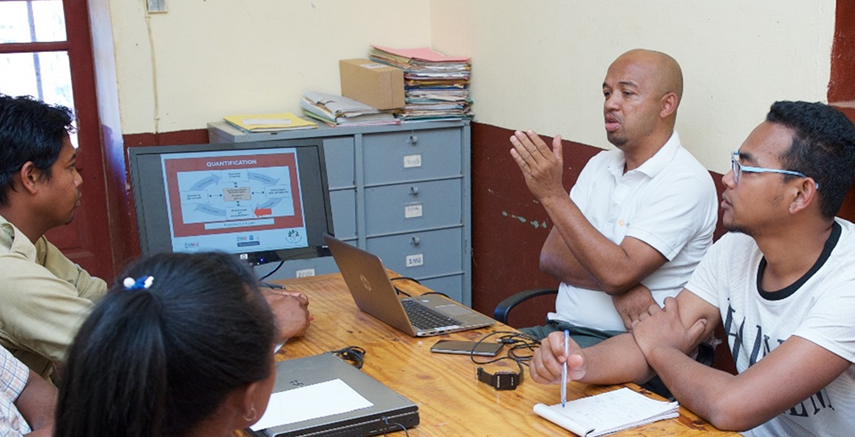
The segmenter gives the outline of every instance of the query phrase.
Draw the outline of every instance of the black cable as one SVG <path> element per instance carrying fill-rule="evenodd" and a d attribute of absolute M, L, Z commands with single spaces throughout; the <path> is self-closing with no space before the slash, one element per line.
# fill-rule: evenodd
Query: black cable
<path fill-rule="evenodd" d="M 401 280 L 405 280 L 414 282 L 418 284 L 420 284 L 421 283 L 417 280 L 413 278 L 409 277 L 400 276 L 398 277 L 391 278 L 391 281 Z M 399 294 L 403 295 L 407 297 L 411 297 L 412 296 L 408 293 L 396 287 L 394 287 L 396 291 L 397 294 Z"/>
<path fill-rule="evenodd" d="M 471 361 L 476 364 L 488 364 L 498 362 L 504 360 L 512 360 L 522 368 L 522 366 L 528 366 L 528 362 L 532 357 L 534 350 L 541 345 L 536 339 L 524 333 L 509 331 L 496 331 L 487 334 L 477 341 L 469 355 Z M 474 351 L 477 346 L 492 337 L 500 334 L 499 343 L 511 345 L 505 356 L 483 360 L 476 360 Z M 521 351 L 527 351 L 527 354 L 522 354 Z"/>
<path fill-rule="evenodd" d="M 397 277 L 391 278 L 391 281 L 402 280 L 406 280 L 414 282 L 421 285 L 421 283 L 417 280 L 411 277 L 408 277 L 401 276 Z"/>
<path fill-rule="evenodd" d="M 388 437 L 387 431 L 390 426 L 395 426 L 400 427 L 400 428 L 405 434 L 405 436 L 410 437 L 406 428 L 403 424 L 396 422 L 389 422 L 388 418 L 385 416 L 381 417 L 386 425 L 386 428 L 384 428 L 384 436 Z"/>
<path fill-rule="evenodd" d="M 284 260 L 283 260 L 279 262 L 279 265 L 274 268 L 274 269 L 258 279 L 261 282 L 265 279 L 269 277 L 281 268 L 284 264 Z"/>
<path fill-rule="evenodd" d="M 441 292 L 431 291 L 432 292 L 427 292 L 422 294 L 422 296 L 429 295 L 440 295 L 447 298 L 452 299 L 446 294 Z"/>

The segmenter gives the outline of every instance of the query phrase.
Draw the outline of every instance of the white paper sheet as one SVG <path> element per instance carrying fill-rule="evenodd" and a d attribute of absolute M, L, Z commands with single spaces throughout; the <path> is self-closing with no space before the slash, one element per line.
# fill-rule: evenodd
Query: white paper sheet
<path fill-rule="evenodd" d="M 340 379 L 337 379 L 272 394 L 266 411 L 262 418 L 250 428 L 255 431 L 283 425 L 371 407 L 373 404 Z"/>
<path fill-rule="evenodd" d="M 581 436 L 600 436 L 665 419 L 679 417 L 679 403 L 660 401 L 649 398 L 628 388 L 623 388 L 616 390 L 567 402 L 566 407 L 562 407 L 560 403 L 549 406 L 539 403 L 534 406 L 533 411 L 537 414 Z"/>

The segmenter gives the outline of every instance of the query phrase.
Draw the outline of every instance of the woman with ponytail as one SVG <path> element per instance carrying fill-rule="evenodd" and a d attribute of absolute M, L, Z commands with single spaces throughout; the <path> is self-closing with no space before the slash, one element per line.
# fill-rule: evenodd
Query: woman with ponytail
<path fill-rule="evenodd" d="M 275 377 L 273 356 L 276 328 L 269 306 L 259 291 L 252 271 L 233 256 L 221 253 L 180 254 L 171 252 L 144 259 L 128 270 L 99 303 L 80 329 L 68 354 L 56 414 L 55 437 L 161 437 L 223 436 L 255 423 L 265 411 Z"/>

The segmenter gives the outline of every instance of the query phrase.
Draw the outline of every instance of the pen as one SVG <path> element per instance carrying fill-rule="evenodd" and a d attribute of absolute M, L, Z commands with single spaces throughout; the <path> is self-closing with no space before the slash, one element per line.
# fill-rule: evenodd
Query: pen
<path fill-rule="evenodd" d="M 567 377 L 568 367 L 567 362 L 569 351 L 569 330 L 564 330 L 564 352 L 565 360 L 563 364 L 562 371 L 561 399 L 562 408 L 564 408 L 566 404 L 566 391 Z"/>

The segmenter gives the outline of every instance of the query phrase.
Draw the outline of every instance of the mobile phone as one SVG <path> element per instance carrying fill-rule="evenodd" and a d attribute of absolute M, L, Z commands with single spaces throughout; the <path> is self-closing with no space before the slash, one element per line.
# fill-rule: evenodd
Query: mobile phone
<path fill-rule="evenodd" d="M 463 341 L 447 340 L 440 340 L 431 347 L 431 352 L 437 353 L 460 354 L 464 355 L 495 356 L 500 352 L 504 345 L 500 343 Z"/>

